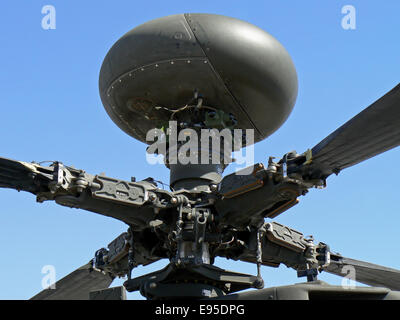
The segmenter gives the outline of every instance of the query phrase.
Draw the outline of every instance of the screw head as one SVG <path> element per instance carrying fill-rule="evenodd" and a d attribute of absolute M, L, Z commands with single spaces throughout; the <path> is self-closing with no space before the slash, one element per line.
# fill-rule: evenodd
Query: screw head
<path fill-rule="evenodd" d="M 149 289 L 154 289 L 158 286 L 157 285 L 155 282 L 151 282 L 153 283 L 150 283 L 149 287 L 151 288 Z"/>
<path fill-rule="evenodd" d="M 150 195 L 149 193 L 149 198 L 152 202 L 153 201 L 156 199 L 156 195 L 152 193 Z"/>
<path fill-rule="evenodd" d="M 218 190 L 218 185 L 216 184 L 212 184 L 209 186 L 211 191 L 214 192 Z"/>

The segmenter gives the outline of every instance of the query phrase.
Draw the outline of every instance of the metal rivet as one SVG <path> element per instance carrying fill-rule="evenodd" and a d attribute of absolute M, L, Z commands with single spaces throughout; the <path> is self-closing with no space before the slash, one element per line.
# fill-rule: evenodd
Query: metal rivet
<path fill-rule="evenodd" d="M 153 282 L 152 283 L 151 282 L 149 286 L 152 290 L 153 289 L 157 288 L 157 284 Z"/>

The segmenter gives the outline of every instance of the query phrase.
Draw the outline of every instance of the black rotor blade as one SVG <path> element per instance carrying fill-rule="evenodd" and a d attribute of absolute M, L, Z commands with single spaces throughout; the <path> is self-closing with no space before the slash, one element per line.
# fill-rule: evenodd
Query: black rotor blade
<path fill-rule="evenodd" d="M 35 164 L 3 158 L 0 157 L 0 188 L 11 188 L 20 191 L 26 191 L 35 194 L 40 191 L 51 182 L 53 178 L 52 174 L 54 169 L 49 167 L 43 167 Z"/>
<path fill-rule="evenodd" d="M 108 288 L 111 284 L 114 278 L 109 274 L 93 269 L 91 261 L 89 263 L 77 269 L 60 280 L 55 283 L 55 289 L 45 289 L 30 299 L 31 300 L 88 300 L 90 291 Z"/>
<path fill-rule="evenodd" d="M 333 173 L 337 173 L 341 170 L 356 164 L 400 145 L 400 84 L 347 122 L 315 146 L 312 149 L 312 161 L 311 165 L 312 171 L 319 172 L 322 177 L 326 177 Z"/>
<path fill-rule="evenodd" d="M 347 275 L 346 269 L 342 267 L 349 266 L 354 267 L 355 275 L 355 281 L 372 286 L 388 288 L 392 290 L 400 290 L 400 270 L 390 268 L 370 263 L 353 259 L 340 256 L 340 255 L 331 253 L 331 260 L 329 265 L 323 269 L 324 271 L 343 277 Z"/>

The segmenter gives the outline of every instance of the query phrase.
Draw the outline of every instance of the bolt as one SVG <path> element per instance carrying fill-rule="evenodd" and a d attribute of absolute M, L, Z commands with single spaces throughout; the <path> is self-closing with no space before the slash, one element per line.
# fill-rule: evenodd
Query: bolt
<path fill-rule="evenodd" d="M 218 190 L 218 185 L 216 184 L 212 184 L 209 186 L 211 191 L 214 192 Z"/>
<path fill-rule="evenodd" d="M 151 288 L 149 289 L 154 289 L 158 286 L 157 285 L 155 282 L 151 282 L 153 283 L 150 283 L 149 287 Z"/>

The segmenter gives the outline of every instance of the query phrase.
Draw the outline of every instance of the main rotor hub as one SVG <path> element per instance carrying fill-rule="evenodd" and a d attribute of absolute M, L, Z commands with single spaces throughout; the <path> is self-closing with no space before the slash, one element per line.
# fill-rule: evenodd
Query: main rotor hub
<path fill-rule="evenodd" d="M 268 33 L 246 22 L 224 16 L 208 14 L 180 14 L 157 19 L 134 28 L 117 41 L 107 54 L 101 69 L 99 83 L 101 99 L 106 110 L 114 122 L 129 135 L 150 145 L 147 152 L 164 155 L 164 160 L 171 173 L 171 186 L 174 191 L 188 194 L 199 201 L 196 205 L 183 209 L 183 202 L 173 214 L 176 227 L 168 236 L 172 251 L 176 252 L 175 256 L 170 256 L 171 265 L 155 282 L 156 274 L 151 276 L 152 282 L 129 279 L 131 289 L 140 287 L 152 297 L 151 290 L 160 285 L 169 287 L 169 276 L 182 269 L 196 280 L 207 280 L 221 273 L 212 271 L 213 257 L 210 250 L 222 241 L 218 235 L 210 202 L 202 203 L 202 196 L 217 191 L 224 169 L 231 161 L 232 152 L 266 138 L 280 127 L 290 114 L 297 96 L 297 75 L 290 57 L 281 44 Z M 262 287 L 261 276 L 238 278 L 230 274 L 232 285 L 237 283 L 240 288 Z M 259 247 L 257 263 L 260 267 L 261 251 Z M 194 273 L 205 273 L 198 278 Z M 247 129 L 253 137 L 248 139 Z M 204 133 L 212 134 L 204 137 Z"/>
<path fill-rule="evenodd" d="M 172 112 L 168 122 L 150 132 L 148 139 L 155 142 L 146 149 L 149 154 L 163 154 L 165 164 L 171 171 L 171 177 L 170 184 L 174 190 L 185 188 L 189 190 L 208 191 L 210 184 L 218 184 L 221 180 L 222 173 L 228 164 L 232 162 L 231 156 L 233 151 L 238 151 L 247 140 L 246 133 L 241 130 L 234 129 L 237 121 L 233 114 L 228 114 L 222 111 L 202 104 L 203 98 L 198 96 L 196 91 L 193 100 L 194 104 L 189 104 Z"/>

